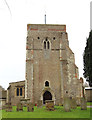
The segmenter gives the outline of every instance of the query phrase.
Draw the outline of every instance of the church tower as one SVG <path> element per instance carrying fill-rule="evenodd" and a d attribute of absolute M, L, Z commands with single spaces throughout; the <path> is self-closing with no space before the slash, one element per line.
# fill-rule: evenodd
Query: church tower
<path fill-rule="evenodd" d="M 78 87 L 79 83 L 78 68 L 75 64 L 74 54 L 70 48 L 69 47 L 68 35 L 66 31 L 66 25 L 61 25 L 43 24 L 28 24 L 27 27 L 27 32 L 26 51 L 26 72 L 25 91 L 25 98 L 29 98 L 31 102 L 35 103 L 36 102 L 39 100 L 42 100 L 44 105 L 46 99 L 47 100 L 54 100 L 56 105 L 62 102 L 64 97 L 66 96 L 73 97 L 79 97 L 80 95 L 80 88 Z"/>

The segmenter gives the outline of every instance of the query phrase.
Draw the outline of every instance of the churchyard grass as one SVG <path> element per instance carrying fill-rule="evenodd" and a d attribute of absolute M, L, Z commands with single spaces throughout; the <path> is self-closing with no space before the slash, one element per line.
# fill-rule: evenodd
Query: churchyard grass
<path fill-rule="evenodd" d="M 92 110 L 92 108 L 86 108 L 88 109 L 86 110 L 81 110 L 80 106 L 79 108 L 78 106 L 77 109 L 72 109 L 71 112 L 66 112 L 63 110 L 63 106 L 55 106 L 55 111 L 47 111 L 45 107 L 45 106 L 42 108 L 40 108 L 34 107 L 34 112 L 27 112 L 27 108 L 25 107 L 23 107 L 23 111 L 17 112 L 16 110 L 16 106 L 13 106 L 13 111 L 11 112 L 7 112 L 4 110 L 2 110 L 2 117 L 5 118 L 90 118 L 90 109 Z"/>
<path fill-rule="evenodd" d="M 88 107 L 89 106 L 92 106 L 92 102 L 87 102 Z"/>

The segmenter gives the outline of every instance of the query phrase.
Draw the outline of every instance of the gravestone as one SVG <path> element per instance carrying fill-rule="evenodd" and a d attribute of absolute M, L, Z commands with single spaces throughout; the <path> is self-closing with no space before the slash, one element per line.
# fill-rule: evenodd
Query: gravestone
<path fill-rule="evenodd" d="M 87 110 L 87 103 L 85 98 L 83 98 L 85 97 L 81 98 L 81 110 Z"/>
<path fill-rule="evenodd" d="M 70 98 L 69 97 L 65 97 L 64 100 L 64 111 L 66 112 L 70 112 L 71 110 L 71 105 Z"/>
<path fill-rule="evenodd" d="M 2 110 L 6 109 L 6 105 L 5 105 L 1 107 Z"/>
<path fill-rule="evenodd" d="M 12 112 L 12 107 L 11 103 L 6 103 L 6 107 L 5 105 L 6 112 Z"/>
<path fill-rule="evenodd" d="M 30 99 L 26 98 L 27 99 L 23 98 L 21 99 L 20 100 L 20 101 L 23 105 L 25 107 L 28 105 L 26 104 L 30 102 Z"/>
<path fill-rule="evenodd" d="M 76 99 L 75 98 L 71 98 L 70 100 L 71 104 L 71 109 L 76 109 L 77 107 Z"/>
<path fill-rule="evenodd" d="M 76 100 L 77 106 L 80 106 L 80 97 L 76 97 Z"/>
<path fill-rule="evenodd" d="M 41 108 L 42 106 L 42 100 L 38 100 L 37 105 L 38 108 Z"/>
<path fill-rule="evenodd" d="M 54 111 L 54 101 L 52 100 L 47 100 L 45 101 L 46 107 L 46 109 L 50 111 Z"/>
<path fill-rule="evenodd" d="M 17 111 L 23 111 L 23 104 L 22 103 L 18 103 L 17 106 Z"/>
<path fill-rule="evenodd" d="M 34 110 L 34 104 L 32 103 L 27 103 L 27 111 L 29 112 L 33 112 Z"/>

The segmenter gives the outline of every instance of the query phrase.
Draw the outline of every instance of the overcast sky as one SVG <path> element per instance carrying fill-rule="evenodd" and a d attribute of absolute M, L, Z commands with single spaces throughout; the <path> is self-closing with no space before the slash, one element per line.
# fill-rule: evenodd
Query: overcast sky
<path fill-rule="evenodd" d="M 27 24 L 44 24 L 44 16 L 46 12 L 47 18 L 47 24 L 66 24 L 66 30 L 68 34 L 69 44 L 70 48 L 71 48 L 75 55 L 75 62 L 76 64 L 79 68 L 79 76 L 83 78 L 83 52 L 85 48 L 86 42 L 86 38 L 88 37 L 90 29 L 90 1 L 92 0 L 0 0 L 0 85 L 1 85 L 6 89 L 8 86 L 10 82 L 14 82 L 18 81 L 25 80 L 25 70 L 26 50 L 26 44 L 27 28 Z"/>

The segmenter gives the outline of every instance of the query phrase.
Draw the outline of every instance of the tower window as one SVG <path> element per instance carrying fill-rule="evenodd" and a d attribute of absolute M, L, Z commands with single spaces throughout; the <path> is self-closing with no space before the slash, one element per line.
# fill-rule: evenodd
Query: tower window
<path fill-rule="evenodd" d="M 47 47 L 49 50 L 49 40 L 47 43 Z"/>
<path fill-rule="evenodd" d="M 47 80 L 45 83 L 46 88 L 47 87 L 49 87 L 49 82 Z"/>
<path fill-rule="evenodd" d="M 44 49 L 46 49 L 46 41 L 44 41 Z"/>
<path fill-rule="evenodd" d="M 46 40 L 47 41 L 48 41 L 47 37 Z"/>
<path fill-rule="evenodd" d="M 50 49 L 50 43 L 47 38 L 46 38 L 44 42 L 44 49 Z"/>

